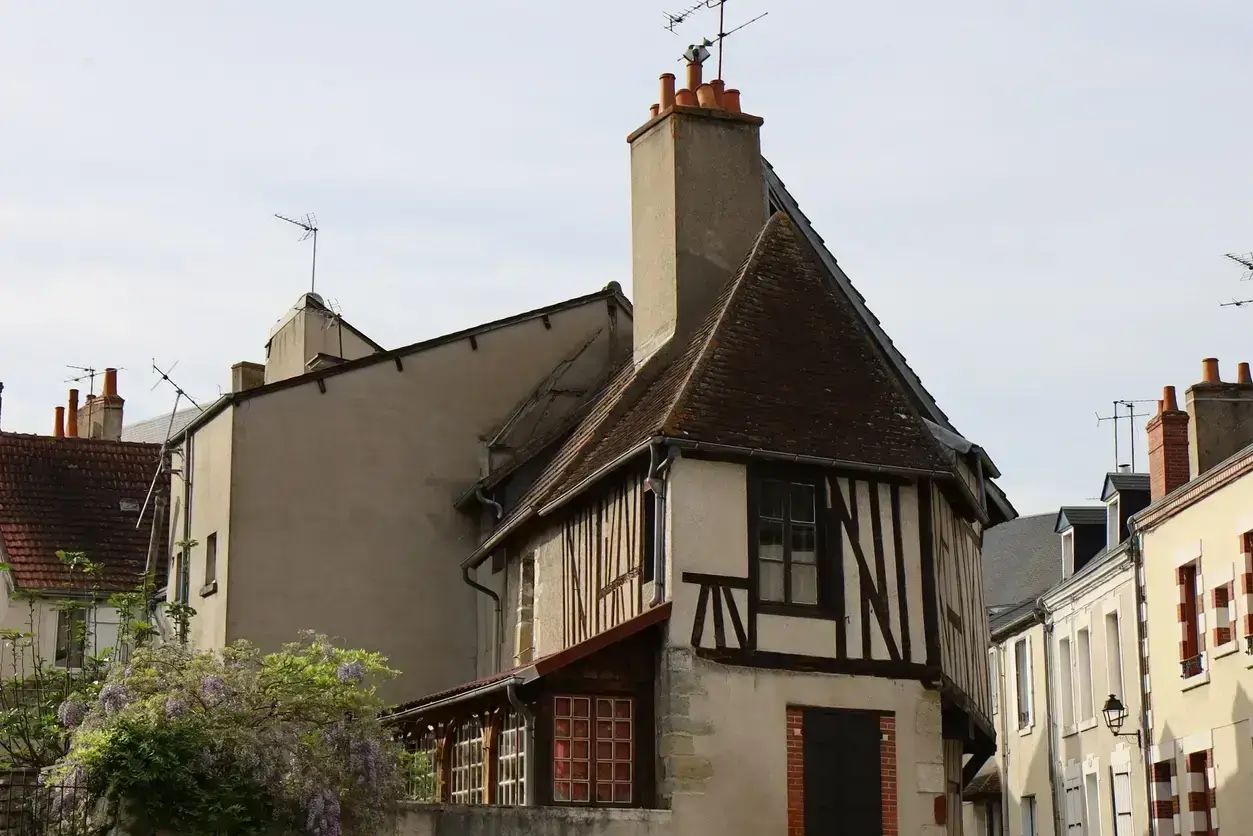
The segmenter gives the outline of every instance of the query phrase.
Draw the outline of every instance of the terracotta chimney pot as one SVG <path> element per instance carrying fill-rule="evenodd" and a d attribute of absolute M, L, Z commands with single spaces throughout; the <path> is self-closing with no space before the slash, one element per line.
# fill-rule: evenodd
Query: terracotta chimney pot
<path fill-rule="evenodd" d="M 1253 384 L 1253 377 L 1250 373 L 1250 364 L 1247 362 L 1240 362 L 1238 365 L 1238 376 L 1237 383 L 1242 384 Z"/>
<path fill-rule="evenodd" d="M 687 89 L 694 91 L 700 87 L 702 83 L 702 64 L 695 62 L 689 62 L 687 65 Z"/>
<path fill-rule="evenodd" d="M 73 388 L 69 390 L 68 405 L 66 415 L 65 432 L 68 437 L 78 437 L 78 430 L 79 390 Z"/>
<path fill-rule="evenodd" d="M 108 397 L 113 396 L 117 396 L 117 369 L 113 368 L 106 368 L 104 376 L 104 386 L 102 396 Z"/>
<path fill-rule="evenodd" d="M 650 118 L 654 118 L 658 116 L 660 111 L 660 104 L 655 103 L 650 106 Z"/>
<path fill-rule="evenodd" d="M 1219 362 L 1217 358 L 1207 358 L 1202 361 L 1203 367 L 1203 374 L 1202 381 L 1206 383 L 1220 383 L 1221 381 L 1219 370 Z"/>
<path fill-rule="evenodd" d="M 723 106 L 726 111 L 732 113 L 741 113 L 740 91 L 737 89 L 726 89 L 723 94 Z"/>
<path fill-rule="evenodd" d="M 666 73 L 660 76 L 660 84 L 661 88 L 659 106 L 659 110 L 662 112 L 669 110 L 675 105 L 676 84 L 674 73 Z"/>
<path fill-rule="evenodd" d="M 716 97 L 717 105 L 720 109 L 724 107 L 724 99 L 725 83 L 723 79 L 719 78 L 709 82 L 710 86 L 713 87 Z"/>
<path fill-rule="evenodd" d="M 676 96 L 676 105 L 693 107 L 697 105 L 697 99 L 695 93 L 686 87 L 677 91 Z"/>
<path fill-rule="evenodd" d="M 1164 386 L 1163 393 L 1164 411 L 1174 412 L 1178 410 L 1176 390 L 1174 386 Z"/>
<path fill-rule="evenodd" d="M 710 109 L 718 109 L 717 95 L 713 87 L 709 84 L 702 84 L 696 91 L 697 102 L 700 107 Z"/>
<path fill-rule="evenodd" d="M 55 407 L 54 430 L 54 437 L 63 438 L 65 434 L 64 429 L 65 407 L 61 406 Z"/>

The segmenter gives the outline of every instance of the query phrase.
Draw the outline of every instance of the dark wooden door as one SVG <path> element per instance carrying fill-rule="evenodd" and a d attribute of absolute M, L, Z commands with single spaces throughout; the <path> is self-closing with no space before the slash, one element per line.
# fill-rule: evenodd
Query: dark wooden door
<path fill-rule="evenodd" d="M 882 808 L 879 716 L 869 713 L 829 710 L 808 710 L 804 717 L 804 770 L 803 779 L 805 836 L 882 836 Z"/>

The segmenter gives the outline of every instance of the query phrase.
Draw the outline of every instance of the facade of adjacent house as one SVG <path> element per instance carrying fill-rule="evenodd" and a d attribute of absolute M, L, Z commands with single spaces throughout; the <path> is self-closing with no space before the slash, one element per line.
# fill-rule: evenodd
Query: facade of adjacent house
<path fill-rule="evenodd" d="M 163 576 L 167 546 L 165 526 L 152 504 L 145 505 L 159 469 L 160 445 L 119 442 L 123 402 L 116 390 L 116 371 L 109 369 L 103 394 L 79 406 L 77 390 L 71 390 L 68 407 L 58 407 L 52 436 L 0 433 L 0 560 L 5 568 L 0 573 L 0 630 L 24 634 L 29 638 L 0 648 L 0 678 L 24 678 L 32 673 L 35 652 L 46 664 L 68 668 L 80 667 L 85 657 L 116 648 L 118 629 L 118 613 L 105 603 L 112 593 L 136 591 L 147 566 Z M 91 577 L 68 567 L 57 553 L 79 553 L 102 569 Z"/>
<path fill-rule="evenodd" d="M 580 815 L 642 808 L 666 813 L 633 818 L 627 832 L 819 834 L 840 826 L 858 834 L 960 834 L 962 792 L 995 748 L 980 551 L 985 531 L 1016 515 L 992 480 L 998 473 L 985 452 L 956 432 L 920 384 L 760 154 L 760 119 L 741 112 L 739 92 L 700 82 L 700 65 L 689 65 L 685 90 L 667 74 L 647 122 L 630 136 L 634 334 L 628 356 L 561 444 L 524 476 L 495 483 L 488 496 L 510 499 L 461 563 L 490 615 L 479 634 L 479 676 L 400 706 L 391 719 L 435 767 L 434 798 L 470 811 L 503 806 L 544 807 Z"/>
<path fill-rule="evenodd" d="M 1144 724 L 1151 775 L 1151 800 L 1157 835 L 1243 833 L 1253 819 L 1253 600 L 1253 398 L 1248 365 L 1241 363 L 1237 383 L 1221 381 L 1217 360 L 1204 360 L 1202 380 L 1187 389 L 1185 408 L 1179 409 L 1174 387 L 1166 387 L 1157 415 L 1147 424 L 1153 503 L 1133 519 L 1141 555 L 1143 592 L 1146 603 L 1147 642 L 1144 662 L 1149 674 Z"/>
<path fill-rule="evenodd" d="M 511 499 L 491 486 L 511 473 L 519 453 L 556 444 L 586 400 L 604 386 L 610 371 L 624 360 L 631 347 L 631 307 L 616 284 L 595 293 L 387 352 L 307 293 L 271 332 L 265 364 L 241 363 L 232 368 L 232 391 L 191 418 L 170 440 L 172 542 L 191 544 L 173 555 L 167 597 L 193 607 L 192 640 L 200 648 L 218 648 L 242 638 L 270 651 L 310 629 L 385 654 L 402 675 L 387 686 L 389 698 L 446 687 L 476 675 L 480 613 L 456 559 L 478 540 L 482 518 L 504 512 Z"/>

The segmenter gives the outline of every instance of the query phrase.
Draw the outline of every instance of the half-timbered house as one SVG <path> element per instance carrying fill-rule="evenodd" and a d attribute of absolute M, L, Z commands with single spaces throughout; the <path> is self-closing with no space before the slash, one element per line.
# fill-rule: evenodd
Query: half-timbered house
<path fill-rule="evenodd" d="M 675 833 L 826 834 L 837 820 L 856 834 L 958 834 L 961 790 L 994 749 L 980 552 L 984 530 L 1016 514 L 991 479 L 999 475 L 987 454 L 956 431 L 915 376 L 760 153 L 760 118 L 741 112 L 739 92 L 701 81 L 701 65 L 691 63 L 684 90 L 667 74 L 649 119 L 630 136 L 634 305 L 634 354 L 586 406 L 568 433 L 525 477 L 493 487 L 501 498 L 483 540 L 461 565 L 467 582 L 483 593 L 483 679 L 400 706 L 392 719 L 436 764 L 435 798 L 448 802 L 577 807 L 651 807 L 669 810 Z"/>

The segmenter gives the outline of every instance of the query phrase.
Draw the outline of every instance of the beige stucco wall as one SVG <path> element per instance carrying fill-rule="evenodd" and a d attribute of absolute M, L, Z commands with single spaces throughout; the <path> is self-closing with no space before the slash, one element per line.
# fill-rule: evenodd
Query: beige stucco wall
<path fill-rule="evenodd" d="M 1145 578 L 1151 696 L 1151 753 L 1154 761 L 1176 759 L 1180 781 L 1186 779 L 1184 754 L 1213 748 L 1219 826 L 1224 831 L 1240 822 L 1253 821 L 1253 659 L 1244 652 L 1244 630 L 1228 648 L 1216 649 L 1213 644 L 1212 589 L 1234 580 L 1236 593 L 1233 614 L 1238 624 L 1248 612 L 1241 593 L 1242 557 L 1240 551 L 1240 535 L 1253 529 L 1253 478 L 1244 476 L 1153 528 L 1144 531 L 1142 544 Z M 1203 675 L 1187 681 L 1180 678 L 1177 567 L 1199 557 L 1201 563 L 1198 584 L 1206 599 L 1206 649 Z"/>
<path fill-rule="evenodd" d="M 1045 666 L 1045 646 L 1043 626 L 1037 623 L 1017 634 L 994 644 L 997 663 L 999 692 L 995 720 L 998 737 L 997 757 L 1001 759 L 1002 791 L 1008 795 L 1006 836 L 1022 836 L 1022 797 L 1030 795 L 1036 798 L 1036 825 L 1039 833 L 1053 833 L 1054 807 L 1051 788 L 1048 745 L 1049 721 L 1046 713 Z M 1014 656 L 1014 645 L 1021 641 L 1028 643 L 1030 651 L 1031 677 L 1032 723 L 1025 728 L 1019 730 L 1017 719 L 1019 713 Z"/>
<path fill-rule="evenodd" d="M 484 440 L 558 363 L 607 327 L 605 300 L 550 314 L 550 329 L 538 318 L 477 335 L 477 349 L 465 338 L 403 357 L 403 371 L 389 360 L 326 378 L 324 395 L 314 380 L 245 400 L 234 407 L 226 639 L 247 638 L 267 649 L 294 638 L 299 629 L 317 629 L 352 645 L 382 651 L 403 674 L 384 695 L 407 700 L 474 678 L 480 651 L 476 633 L 492 634 L 494 617 L 487 596 L 475 594 L 462 580 L 458 563 L 473 549 L 479 534 L 478 511 L 466 515 L 453 508 L 453 502 L 480 475 Z M 587 369 L 603 375 L 609 351 L 587 351 Z M 490 564 L 478 573 L 487 582 L 502 586 L 506 573 L 491 574 Z"/>
<path fill-rule="evenodd" d="M 1054 700 L 1048 726 L 1056 736 L 1057 779 L 1063 788 L 1067 782 L 1083 781 L 1086 799 L 1089 775 L 1095 776 L 1098 791 L 1099 831 L 1089 822 L 1091 832 L 1114 833 L 1111 768 L 1131 773 L 1133 833 L 1146 834 L 1149 830 L 1147 795 L 1141 751 L 1133 738 L 1115 737 L 1105 724 L 1100 711 L 1109 694 L 1116 694 L 1129 711 L 1123 731 L 1131 734 L 1140 727 L 1141 696 L 1138 681 L 1135 586 L 1132 560 L 1125 555 L 1080 577 L 1045 598 L 1053 628 L 1050 639 L 1054 676 Z M 1068 726 L 1062 724 L 1061 655 L 1058 647 L 1064 638 L 1071 642 L 1071 674 L 1074 722 Z M 1081 705 L 1079 631 L 1087 628 L 1090 636 L 1092 697 L 1088 720 Z M 1109 646 L 1106 618 L 1117 616 L 1119 644 Z M 1111 651 L 1116 654 L 1117 673 L 1109 668 Z"/>
<path fill-rule="evenodd" d="M 290 311 L 275 328 L 270 339 L 265 371 L 265 383 L 271 383 L 305 374 L 309 360 L 320 352 L 347 360 L 352 360 L 374 353 L 376 349 L 348 328 L 344 328 L 341 320 L 316 309 L 302 307 L 303 295 L 297 307 Z"/>
<path fill-rule="evenodd" d="M 504 836 L 508 834 L 530 834 L 534 836 L 662 836 L 675 832 L 673 815 L 669 811 L 653 810 L 553 808 L 516 808 L 489 806 L 469 806 L 401 804 L 397 815 L 385 832 L 385 836 Z"/>

